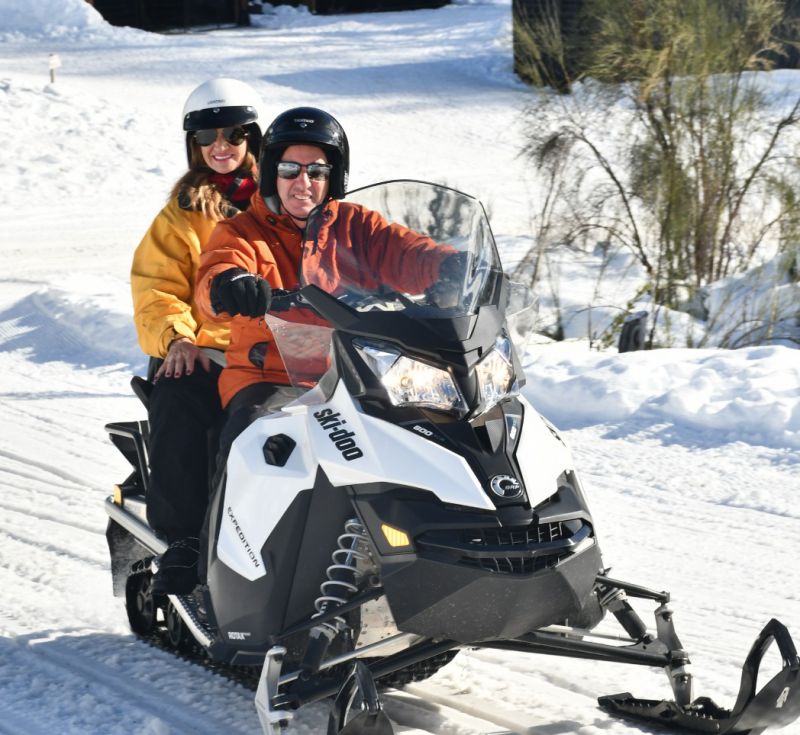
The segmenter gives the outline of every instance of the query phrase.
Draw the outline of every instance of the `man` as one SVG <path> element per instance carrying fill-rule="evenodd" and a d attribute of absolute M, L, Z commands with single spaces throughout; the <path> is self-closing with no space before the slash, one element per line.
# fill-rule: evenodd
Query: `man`
<path fill-rule="evenodd" d="M 404 227 L 386 222 L 378 213 L 355 204 L 337 201 L 345 196 L 349 166 L 349 145 L 343 128 L 329 113 L 313 108 L 296 108 L 280 114 L 269 127 L 264 137 L 260 162 L 260 195 L 255 195 L 248 211 L 217 226 L 203 251 L 195 293 L 200 307 L 210 318 L 231 319 L 231 342 L 218 386 L 227 418 L 220 442 L 220 461 L 224 460 L 233 439 L 257 417 L 275 411 L 297 396 L 298 391 L 290 386 L 283 362 L 263 318 L 270 305 L 272 289 L 290 290 L 311 283 L 335 294 L 343 279 L 372 288 L 382 283 L 397 291 L 421 293 L 438 281 L 441 263 L 456 251 Z M 317 209 L 314 232 L 305 231 L 311 213 Z"/>

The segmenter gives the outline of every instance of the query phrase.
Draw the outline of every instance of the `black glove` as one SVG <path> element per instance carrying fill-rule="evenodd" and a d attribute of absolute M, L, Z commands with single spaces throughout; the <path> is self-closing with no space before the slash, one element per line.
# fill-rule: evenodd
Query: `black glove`
<path fill-rule="evenodd" d="M 271 299 L 271 289 L 269 284 L 259 276 L 239 268 L 231 268 L 220 273 L 211 281 L 210 294 L 212 307 L 216 313 L 226 312 L 232 316 L 240 314 L 249 317 L 262 317 L 270 307 Z"/>

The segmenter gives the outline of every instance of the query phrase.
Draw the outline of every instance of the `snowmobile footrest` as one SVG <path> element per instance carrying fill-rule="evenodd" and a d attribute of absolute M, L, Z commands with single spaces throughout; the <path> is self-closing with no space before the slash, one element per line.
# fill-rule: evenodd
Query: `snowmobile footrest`
<path fill-rule="evenodd" d="M 627 693 L 601 697 L 598 701 L 601 708 L 612 714 L 702 733 L 715 733 L 719 735 L 745 735 L 749 733 L 760 733 L 768 727 L 784 727 L 800 717 L 800 660 L 789 632 L 779 621 L 773 619 L 765 627 L 753 645 L 743 667 L 739 694 L 732 710 L 723 709 L 708 698 L 702 696 L 683 708 L 672 701 L 638 699 Z M 772 642 L 777 643 L 783 662 L 782 669 L 759 692 L 755 691 L 760 663 Z"/>

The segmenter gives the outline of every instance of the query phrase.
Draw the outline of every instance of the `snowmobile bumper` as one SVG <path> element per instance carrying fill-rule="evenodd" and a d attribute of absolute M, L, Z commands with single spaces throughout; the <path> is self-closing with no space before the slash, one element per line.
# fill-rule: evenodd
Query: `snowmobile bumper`
<path fill-rule="evenodd" d="M 553 545 L 549 564 L 537 571 L 529 573 L 497 573 L 478 566 L 457 544 L 419 550 L 410 563 L 401 557 L 381 557 L 383 584 L 398 629 L 432 639 L 448 638 L 465 643 L 494 639 L 512 639 L 546 625 L 580 616 L 585 601 L 590 598 L 597 570 L 602 566 L 599 548 L 585 525 L 586 535 L 577 540 Z M 509 554 L 504 547 L 500 553 Z"/>
<path fill-rule="evenodd" d="M 764 628 L 752 647 L 744 664 L 739 694 L 732 710 L 723 709 L 706 697 L 698 698 L 683 707 L 672 701 L 638 699 L 627 693 L 605 696 L 598 699 L 601 708 L 615 715 L 701 733 L 714 733 L 720 735 L 757 735 L 769 727 L 783 727 L 800 718 L 800 663 L 794 643 L 786 627 L 774 618 Z M 756 692 L 760 664 L 767 650 L 774 641 L 777 645 L 783 662 L 782 669 L 760 691 Z"/>

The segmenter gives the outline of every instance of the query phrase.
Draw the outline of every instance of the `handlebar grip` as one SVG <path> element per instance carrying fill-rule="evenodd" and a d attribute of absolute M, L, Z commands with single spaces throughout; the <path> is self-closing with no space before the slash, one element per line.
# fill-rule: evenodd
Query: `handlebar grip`
<path fill-rule="evenodd" d="M 287 311 L 291 308 L 298 305 L 303 301 L 299 290 L 272 289 L 272 298 L 269 310 L 270 313 L 278 313 Z"/>

